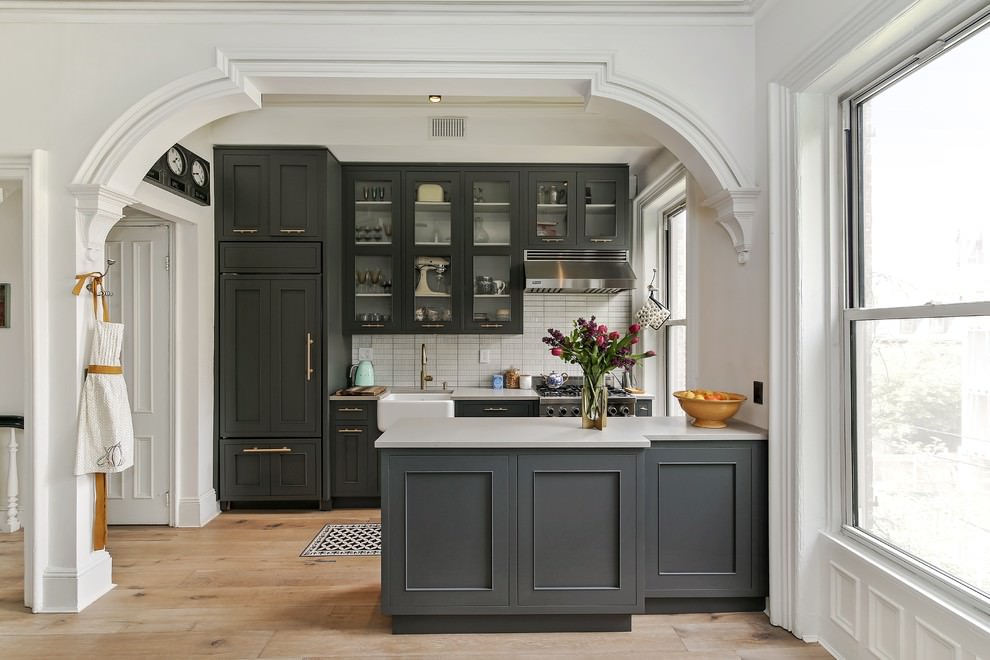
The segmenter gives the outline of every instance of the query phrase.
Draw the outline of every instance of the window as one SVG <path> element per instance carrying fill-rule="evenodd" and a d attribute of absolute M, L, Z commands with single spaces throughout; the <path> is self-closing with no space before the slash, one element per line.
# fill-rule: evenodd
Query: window
<path fill-rule="evenodd" d="M 669 416 L 683 416 L 684 412 L 671 393 L 675 391 L 687 389 L 686 362 L 687 308 L 686 304 L 687 288 L 686 250 L 687 244 L 687 215 L 685 203 L 681 203 L 664 213 L 664 230 L 662 234 L 665 245 L 665 273 L 666 303 L 671 315 L 662 329 L 664 340 L 663 353 L 665 357 L 664 391 L 666 395 L 664 405 L 665 414 Z"/>
<path fill-rule="evenodd" d="M 848 292 L 843 318 L 846 333 L 847 421 L 852 473 L 848 524 L 866 539 L 920 570 L 990 604 L 990 382 L 990 256 L 984 248 L 990 241 L 990 206 L 982 198 L 990 181 L 990 122 L 986 121 L 990 98 L 985 72 L 990 58 L 990 33 L 985 16 L 980 23 L 970 23 L 923 53 L 916 62 L 883 78 L 847 102 L 850 122 L 850 220 L 847 244 Z"/>

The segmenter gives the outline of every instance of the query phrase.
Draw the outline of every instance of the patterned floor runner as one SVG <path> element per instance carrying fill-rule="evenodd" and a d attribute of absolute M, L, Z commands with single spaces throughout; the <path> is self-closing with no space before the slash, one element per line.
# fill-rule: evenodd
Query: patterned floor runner
<path fill-rule="evenodd" d="M 380 523 L 360 523 L 358 524 L 327 524 L 299 556 L 306 557 L 343 556 L 366 555 L 381 555 L 381 534 Z"/>

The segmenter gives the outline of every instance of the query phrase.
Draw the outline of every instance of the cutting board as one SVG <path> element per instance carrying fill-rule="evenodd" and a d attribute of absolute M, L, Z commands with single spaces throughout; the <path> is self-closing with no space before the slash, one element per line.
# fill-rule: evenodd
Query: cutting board
<path fill-rule="evenodd" d="M 340 389 L 335 392 L 335 395 L 340 396 L 378 396 L 385 392 L 386 387 L 382 386 L 364 386 L 362 387 L 351 387 L 344 389 Z"/>

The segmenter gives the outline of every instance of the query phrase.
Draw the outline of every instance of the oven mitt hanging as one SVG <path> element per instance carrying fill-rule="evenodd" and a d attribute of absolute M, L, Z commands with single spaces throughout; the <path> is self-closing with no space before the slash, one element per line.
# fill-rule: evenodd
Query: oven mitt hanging
<path fill-rule="evenodd" d="M 670 311 L 661 303 L 654 298 L 651 293 L 650 298 L 635 315 L 636 321 L 642 325 L 658 331 L 670 316 Z"/>

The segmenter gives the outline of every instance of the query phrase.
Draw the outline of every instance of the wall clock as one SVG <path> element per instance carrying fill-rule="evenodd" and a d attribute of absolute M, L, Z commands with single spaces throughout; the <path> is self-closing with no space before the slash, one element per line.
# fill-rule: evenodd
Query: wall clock
<path fill-rule="evenodd" d="M 210 166 L 207 161 L 179 144 L 175 144 L 162 155 L 145 176 L 145 180 L 198 204 L 206 206 L 210 205 Z"/>

